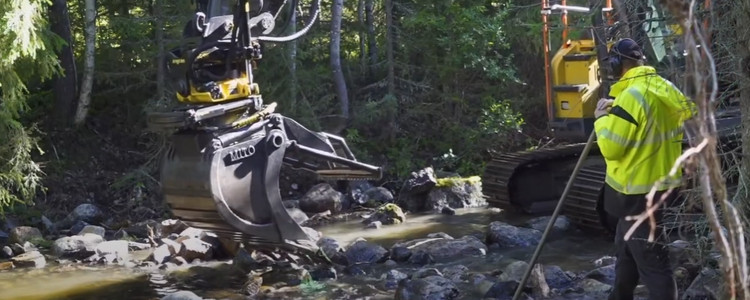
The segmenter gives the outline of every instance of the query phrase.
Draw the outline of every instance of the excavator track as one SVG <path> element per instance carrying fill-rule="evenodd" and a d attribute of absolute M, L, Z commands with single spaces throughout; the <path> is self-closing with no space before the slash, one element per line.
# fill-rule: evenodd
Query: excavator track
<path fill-rule="evenodd" d="M 553 211 L 579 157 L 585 146 L 585 143 L 566 145 L 545 149 L 502 154 L 493 158 L 488 164 L 483 175 L 483 188 L 488 196 L 487 202 L 492 206 L 507 210 L 520 211 L 531 214 L 548 214 Z M 570 191 L 565 207 L 569 218 L 578 225 L 599 230 L 604 229 L 600 216 L 597 212 L 599 200 L 604 178 L 604 163 L 598 151 L 598 146 L 594 145 Z"/>
<path fill-rule="evenodd" d="M 599 231 L 613 232 L 616 221 L 611 220 L 603 210 L 602 203 L 606 172 L 606 166 L 597 164 L 582 168 L 575 179 L 563 206 L 563 215 L 565 215 L 575 224 L 580 228 Z"/>

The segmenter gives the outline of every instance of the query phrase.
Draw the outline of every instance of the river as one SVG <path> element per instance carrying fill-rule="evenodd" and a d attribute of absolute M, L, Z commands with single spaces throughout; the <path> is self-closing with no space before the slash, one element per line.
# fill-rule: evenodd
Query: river
<path fill-rule="evenodd" d="M 179 290 L 189 290 L 208 299 L 246 299 L 240 291 L 246 277 L 224 262 L 206 262 L 186 268 L 167 271 L 156 269 L 145 272 L 134 268 L 122 267 L 84 266 L 78 264 L 60 265 L 48 260 L 48 266 L 42 269 L 20 269 L 0 272 L 0 299 L 110 299 L 114 300 L 137 299 L 160 299 L 163 295 Z M 514 216 L 487 209 L 459 209 L 455 215 L 428 214 L 418 215 L 409 215 L 403 224 L 383 226 L 379 229 L 362 229 L 363 225 L 355 220 L 328 225 L 318 228 L 324 235 L 334 238 L 344 245 L 360 237 L 389 249 L 395 242 L 425 237 L 429 233 L 443 232 L 456 238 L 466 235 L 485 231 L 491 221 L 501 221 L 514 225 L 522 225 L 530 216 Z M 379 264 L 375 269 L 374 275 L 356 276 L 339 275 L 339 279 L 318 284 L 304 284 L 299 287 L 276 290 L 268 299 L 393 299 L 393 291 L 387 291 L 379 287 L 380 275 L 390 268 Z M 567 271 L 579 272 L 594 269 L 593 261 L 603 256 L 612 254 L 613 245 L 607 236 L 574 232 L 561 236 L 552 236 L 544 248 L 538 263 L 557 265 Z M 529 260 L 535 248 L 517 248 L 508 250 L 491 249 L 485 257 L 468 257 L 446 263 L 429 265 L 439 270 L 447 266 L 462 264 L 474 272 L 490 272 L 500 269 L 514 260 Z M 466 287 L 462 299 L 472 299 L 482 296 L 472 294 L 471 289 Z"/>

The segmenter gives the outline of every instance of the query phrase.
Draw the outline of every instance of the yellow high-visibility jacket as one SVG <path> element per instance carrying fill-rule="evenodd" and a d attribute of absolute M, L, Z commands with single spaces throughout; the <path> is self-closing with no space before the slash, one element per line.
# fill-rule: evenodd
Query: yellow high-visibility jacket
<path fill-rule="evenodd" d="M 694 104 L 689 100 L 669 81 L 659 76 L 652 66 L 640 66 L 628 70 L 619 81 L 612 85 L 609 95 L 615 98 L 612 108 L 608 114 L 597 119 L 594 124 L 598 145 L 606 163 L 606 183 L 621 194 L 645 194 L 651 191 L 652 186 L 661 180 L 667 180 L 657 187 L 657 192 L 679 186 L 682 175 L 681 169 L 674 177 L 666 178 L 673 165 L 682 152 L 683 123 L 694 115 Z"/>

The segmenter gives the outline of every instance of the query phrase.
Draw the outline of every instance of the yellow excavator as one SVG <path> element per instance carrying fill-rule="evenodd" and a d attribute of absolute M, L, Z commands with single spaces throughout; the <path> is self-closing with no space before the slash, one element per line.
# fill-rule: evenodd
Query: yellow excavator
<path fill-rule="evenodd" d="M 669 73 L 684 64 L 683 50 L 680 45 L 679 26 L 667 22 L 666 15 L 659 3 L 653 0 L 618 0 L 615 8 L 611 0 L 592 0 L 585 6 L 570 5 L 563 0 L 553 4 L 548 0 L 541 0 L 546 84 L 546 107 L 549 127 L 554 137 L 569 143 L 544 149 L 495 154 L 487 164 L 482 178 L 484 191 L 490 205 L 508 210 L 531 214 L 547 214 L 553 211 L 560 197 L 593 128 L 595 105 L 600 98 L 608 98 L 609 87 L 613 80 L 611 69 L 605 60 L 610 47 L 618 38 L 629 37 L 639 42 L 646 52 L 649 63 L 669 79 L 677 83 L 679 72 Z M 603 211 L 602 200 L 606 166 L 595 143 L 574 182 L 564 204 L 562 213 L 581 228 L 599 231 L 611 231 L 614 221 Z M 727 150 L 736 148 L 739 139 L 734 130 L 739 124 L 739 109 L 724 108 L 717 120 L 723 148 Z M 581 32 L 579 38 L 569 39 L 568 13 L 586 14 L 591 17 L 591 25 Z M 551 16 L 560 16 L 562 43 L 551 56 Z"/>
<path fill-rule="evenodd" d="M 275 112 L 276 103 L 264 103 L 259 86 L 253 76 L 265 44 L 293 41 L 309 31 L 318 18 L 320 0 L 313 0 L 308 18 L 300 31 L 287 35 L 280 35 L 287 27 L 276 28 L 276 19 L 285 7 L 299 8 L 298 1 L 228 0 L 197 0 L 195 17 L 186 24 L 181 45 L 169 53 L 167 66 L 179 106 L 173 109 L 151 113 L 148 117 L 149 126 L 154 130 L 168 133 L 169 145 L 162 161 L 160 180 L 164 197 L 175 217 L 196 228 L 212 231 L 224 237 L 263 247 L 316 251 L 315 233 L 299 226 L 283 206 L 279 186 L 281 167 L 305 170 L 323 180 L 379 180 L 383 169 L 357 160 L 342 137 L 322 132 L 313 132 L 295 121 Z"/>

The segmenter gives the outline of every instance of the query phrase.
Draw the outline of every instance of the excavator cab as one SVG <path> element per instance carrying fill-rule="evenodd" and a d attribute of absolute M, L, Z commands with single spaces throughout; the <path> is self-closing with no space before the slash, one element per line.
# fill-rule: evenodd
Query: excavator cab
<path fill-rule="evenodd" d="M 313 132 L 297 122 L 276 112 L 276 103 L 265 104 L 257 84 L 253 80 L 253 71 L 262 56 L 260 42 L 290 42 L 307 32 L 318 17 L 320 0 L 313 3 L 307 24 L 301 31 L 287 36 L 270 36 L 275 20 L 269 9 L 282 9 L 277 0 L 255 8 L 249 0 L 203 0 L 200 4 L 193 23 L 200 37 L 197 44 L 184 43 L 179 50 L 170 53 L 169 69 L 176 84 L 177 108 L 149 114 L 149 126 L 154 130 L 168 133 L 169 144 L 162 161 L 160 180 L 164 197 L 175 217 L 194 227 L 214 232 L 219 235 L 259 246 L 315 250 L 315 235 L 295 222 L 282 204 L 279 182 L 282 167 L 306 170 L 320 180 L 379 180 L 382 176 L 382 168 L 358 161 L 343 138 L 323 132 Z"/>

